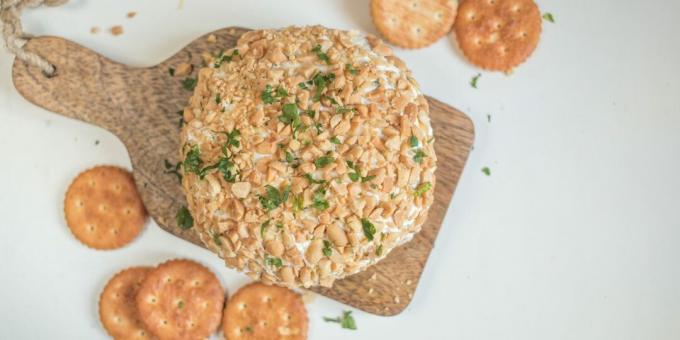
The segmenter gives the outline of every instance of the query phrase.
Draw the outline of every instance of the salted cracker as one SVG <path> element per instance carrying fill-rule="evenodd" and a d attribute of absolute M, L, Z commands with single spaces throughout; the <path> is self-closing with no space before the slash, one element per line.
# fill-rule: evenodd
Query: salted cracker
<path fill-rule="evenodd" d="M 138 315 L 135 299 L 138 290 L 147 273 L 152 269 L 149 267 L 132 267 L 119 272 L 110 279 L 101 293 L 99 301 L 99 314 L 101 322 L 108 334 L 115 339 L 128 339 L 132 340 L 153 339 L 152 335 L 146 330 Z"/>
<path fill-rule="evenodd" d="M 208 269 L 202 265 L 190 260 L 179 259 L 168 261 L 160 265 L 149 273 L 140 288 L 136 298 L 136 303 L 140 318 L 148 330 L 157 337 L 163 339 L 202 339 L 207 337 L 217 329 L 220 323 L 225 298 L 225 294 L 217 277 Z"/>
<path fill-rule="evenodd" d="M 78 175 L 70 185 L 65 196 L 64 207 L 65 216 L 68 226 L 75 237 L 88 247 L 101 250 L 105 250 L 119 248 L 131 242 L 139 233 L 145 224 L 147 213 L 137 190 L 131 174 L 126 170 L 112 166 L 97 166 Z"/>
<path fill-rule="evenodd" d="M 225 338 L 232 340 L 241 339 L 274 339 L 303 340 L 307 338 L 308 324 L 307 312 L 302 297 L 297 293 L 289 289 L 278 286 L 259 283 L 252 283 L 242 288 L 233 295 L 226 307 L 223 318 L 222 327 Z"/>
<path fill-rule="evenodd" d="M 471 63 L 488 70 L 508 72 L 525 61 L 535 49 L 539 41 L 541 30 L 541 17 L 539 9 L 533 0 L 465 0 L 460 4 L 457 17 L 454 26 L 455 37 L 462 52 Z"/>
<path fill-rule="evenodd" d="M 385 0 L 371 0 L 371 13 L 374 24 L 385 39 L 395 45 L 405 48 L 420 48 L 430 45 L 449 32 L 454 22 L 458 5 L 458 0 L 411 0 L 407 1 Z"/>

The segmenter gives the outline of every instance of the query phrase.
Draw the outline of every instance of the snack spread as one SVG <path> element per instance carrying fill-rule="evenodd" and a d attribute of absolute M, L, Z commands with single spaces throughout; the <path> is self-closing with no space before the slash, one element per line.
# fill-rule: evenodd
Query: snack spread
<path fill-rule="evenodd" d="M 395 247 L 408 241 L 420 230 L 433 199 L 436 162 L 428 104 L 408 69 L 379 38 L 316 26 L 312 27 L 254 31 L 244 34 L 233 49 L 222 52 L 200 71 L 194 94 L 184 113 L 185 124 L 180 137 L 184 189 L 195 228 L 205 245 L 223 257 L 228 266 L 247 272 L 254 279 L 291 286 L 331 285 L 335 279 L 358 272 L 382 259 Z"/>
<path fill-rule="evenodd" d="M 449 32 L 456 16 L 458 0 L 418 0 L 406 1 L 384 0 L 371 0 L 371 14 L 374 24 L 387 41 L 395 45 L 406 48 L 420 48 L 430 45 Z"/>
<path fill-rule="evenodd" d="M 132 175 L 126 170 L 112 166 L 97 166 L 78 175 L 68 188 L 64 203 L 64 210 L 67 223 L 74 236 L 81 242 L 89 247 L 102 250 L 119 248 L 131 242 L 139 233 L 143 227 L 147 216 L 146 210 L 137 191 Z"/>
<path fill-rule="evenodd" d="M 124 270 L 115 275 L 107 284 L 100 295 L 99 304 L 99 313 L 102 324 L 108 333 L 115 339 L 152 339 L 152 336 L 146 330 L 138 315 L 136 305 L 135 298 L 140 285 L 151 268 L 147 267 L 133 267 Z"/>
<path fill-rule="evenodd" d="M 220 323 L 225 296 L 224 292 L 219 281 L 211 271 L 198 263 L 188 260 L 172 260 L 161 264 L 156 268 L 149 272 L 140 287 L 136 297 L 136 304 L 140 317 L 146 328 L 154 335 L 161 339 L 202 339 L 207 337 L 215 331 Z"/>
<path fill-rule="evenodd" d="M 465 0 L 460 5 L 454 26 L 454 30 L 458 44 L 464 55 L 474 64 L 484 69 L 508 72 L 526 60 L 537 46 L 541 31 L 541 14 L 533 0 Z"/>
<path fill-rule="evenodd" d="M 301 296 L 291 290 L 278 286 L 266 285 L 259 283 L 252 283 L 238 290 L 230 300 L 225 308 L 222 325 L 223 333 L 226 339 L 274 339 L 303 340 L 307 338 L 308 321 L 307 312 Z"/>

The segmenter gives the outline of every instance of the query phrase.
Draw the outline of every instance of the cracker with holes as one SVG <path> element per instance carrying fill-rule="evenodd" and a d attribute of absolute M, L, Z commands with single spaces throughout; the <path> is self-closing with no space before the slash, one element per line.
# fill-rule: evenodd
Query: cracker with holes
<path fill-rule="evenodd" d="M 405 48 L 420 48 L 430 45 L 449 32 L 456 16 L 458 0 L 410 0 L 406 1 L 384 0 L 371 0 L 371 14 L 378 31 L 392 44 Z"/>
<path fill-rule="evenodd" d="M 148 339 L 152 339 L 152 337 L 145 328 L 138 315 L 135 298 L 139 287 L 147 274 L 152 269 L 149 267 L 133 267 L 121 271 L 111 278 L 101 293 L 99 301 L 99 314 L 101 322 L 109 335 L 116 339 L 133 339 L 137 340 Z"/>
<path fill-rule="evenodd" d="M 131 174 L 126 170 L 112 166 L 97 166 L 78 175 L 70 185 L 65 196 L 64 207 L 65 216 L 68 226 L 75 237 L 81 242 L 87 246 L 95 249 L 106 250 L 119 248 L 131 242 L 139 233 L 145 224 L 147 213 L 137 190 Z"/>
<path fill-rule="evenodd" d="M 202 265 L 192 261 L 180 259 L 165 262 L 149 273 L 140 288 L 136 298 L 137 307 L 142 321 L 148 330 L 154 335 L 162 339 L 201 339 L 207 337 L 217 329 L 221 320 L 225 294 L 217 277 L 208 269 Z"/>
<path fill-rule="evenodd" d="M 471 63 L 488 70 L 508 72 L 525 61 L 535 49 L 539 41 L 541 30 L 541 17 L 540 12 L 533 0 L 464 0 L 459 7 L 458 14 L 454 26 L 454 30 L 457 42 L 462 52 Z"/>
<path fill-rule="evenodd" d="M 260 283 L 252 283 L 242 288 L 233 295 L 226 307 L 222 327 L 225 338 L 232 340 L 241 339 L 277 339 L 298 340 L 307 339 L 308 321 L 307 312 L 301 296 L 292 290 L 278 286 L 268 285 Z"/>

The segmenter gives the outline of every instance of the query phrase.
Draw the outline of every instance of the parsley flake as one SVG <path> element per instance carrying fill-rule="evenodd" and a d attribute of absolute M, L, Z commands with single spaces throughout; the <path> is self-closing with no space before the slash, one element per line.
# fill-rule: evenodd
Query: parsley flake
<path fill-rule="evenodd" d="M 220 238 L 218 233 L 213 233 L 212 236 L 213 242 L 218 246 L 222 246 L 222 242 Z"/>
<path fill-rule="evenodd" d="M 338 138 L 337 136 L 334 136 L 330 138 L 330 142 L 337 145 L 342 144 L 342 143 Z"/>
<path fill-rule="evenodd" d="M 414 191 L 414 195 L 416 196 L 420 196 L 424 194 L 424 193 L 428 191 L 432 188 L 432 184 L 429 182 L 423 182 L 425 183 L 421 183 Z"/>
<path fill-rule="evenodd" d="M 383 246 L 381 243 L 376 249 L 376 253 L 375 251 L 376 256 L 381 256 L 383 252 Z"/>
<path fill-rule="evenodd" d="M 481 76 L 481 73 L 479 73 L 471 79 L 470 84 L 473 88 L 477 89 L 478 88 L 477 85 L 478 81 Z"/>
<path fill-rule="evenodd" d="M 283 263 L 281 258 L 275 257 L 267 257 L 269 256 L 265 257 L 265 265 L 266 265 L 279 268 L 282 267 Z"/>
<path fill-rule="evenodd" d="M 196 78 L 192 78 L 188 77 L 190 78 L 186 78 L 182 81 L 182 85 L 184 89 L 190 91 L 194 90 L 195 87 L 197 83 L 197 79 Z"/>
<path fill-rule="evenodd" d="M 269 225 L 270 224 L 270 220 L 268 220 L 261 224 L 260 229 L 260 234 L 262 239 L 264 239 L 264 234 L 266 230 L 266 229 Z"/>
<path fill-rule="evenodd" d="M 200 158 L 200 150 L 198 146 L 194 146 L 187 154 L 183 163 L 183 168 L 186 173 L 191 172 L 199 174 L 200 168 L 203 162 Z"/>
<path fill-rule="evenodd" d="M 324 180 L 317 180 L 313 178 L 311 174 L 308 173 L 303 175 L 303 177 L 307 179 L 310 183 L 311 184 L 323 184 L 327 182 Z"/>
<path fill-rule="evenodd" d="M 179 301 L 177 305 L 178 308 L 181 309 L 184 307 L 184 303 L 183 301 Z"/>
<path fill-rule="evenodd" d="M 415 136 L 411 136 L 409 139 L 409 143 L 410 147 L 414 148 L 419 146 L 419 142 L 417 138 Z"/>
<path fill-rule="evenodd" d="M 358 70 L 352 65 L 348 63 L 348 64 L 345 65 L 345 70 L 351 74 L 353 75 L 357 75 L 358 74 Z"/>
<path fill-rule="evenodd" d="M 292 103 L 290 103 L 283 105 L 282 114 L 278 118 L 282 123 L 291 125 L 294 135 L 297 130 L 301 128 L 302 124 L 300 117 L 299 110 L 296 104 Z"/>
<path fill-rule="evenodd" d="M 312 50 L 312 52 L 314 52 L 320 60 L 324 61 L 326 64 L 330 64 L 330 60 L 327 54 L 322 51 L 322 49 L 321 45 L 316 45 Z"/>
<path fill-rule="evenodd" d="M 323 253 L 326 257 L 330 257 L 332 254 L 332 245 L 330 241 L 326 240 L 323 241 L 324 246 L 322 250 Z"/>
<path fill-rule="evenodd" d="M 555 23 L 554 17 L 552 13 L 547 12 L 543 14 L 542 18 L 547 21 L 551 23 Z"/>
<path fill-rule="evenodd" d="M 331 322 L 338 323 L 340 324 L 342 328 L 346 329 L 355 330 L 357 329 L 355 321 L 351 314 L 353 312 L 349 311 L 343 311 L 343 315 L 340 317 L 333 318 L 327 317 L 323 317 L 324 322 Z"/>
<path fill-rule="evenodd" d="M 333 157 L 329 156 L 322 156 L 315 160 L 314 163 L 317 169 L 323 168 L 328 165 L 335 161 L 335 160 Z"/>
<path fill-rule="evenodd" d="M 228 63 L 232 61 L 233 57 L 240 55 L 238 49 L 235 49 L 232 53 L 231 55 L 226 55 L 225 56 L 224 51 L 221 51 L 219 55 L 216 58 L 214 65 L 215 68 L 219 68 L 222 64 L 222 63 L 226 62 Z"/>
<path fill-rule="evenodd" d="M 186 206 L 182 206 L 178 211 L 176 215 L 176 220 L 177 224 L 181 229 L 186 230 L 187 230 L 193 227 L 194 220 L 191 214 L 187 208 Z"/>
<path fill-rule="evenodd" d="M 491 175 L 491 171 L 489 167 L 484 167 L 480 170 L 487 176 L 490 176 Z"/>
<path fill-rule="evenodd" d="M 281 204 L 286 202 L 290 193 L 290 186 L 287 186 L 282 192 L 278 189 L 270 185 L 266 185 L 265 188 L 266 192 L 265 195 L 259 195 L 259 200 L 263 208 L 268 211 L 272 211 L 281 205 Z"/>
<path fill-rule="evenodd" d="M 171 67 L 169 67 L 168 70 L 168 72 L 170 76 L 174 76 L 175 74 L 175 69 Z"/>
<path fill-rule="evenodd" d="M 326 190 L 322 188 L 318 188 L 314 193 L 313 199 L 312 206 L 316 209 L 323 211 L 329 208 L 329 203 L 325 198 Z"/>
<path fill-rule="evenodd" d="M 413 157 L 413 161 L 419 164 L 421 164 L 422 163 L 424 158 L 428 156 L 421 150 L 419 148 L 415 153 Z"/>
<path fill-rule="evenodd" d="M 374 234 L 376 233 L 376 229 L 374 225 L 367 219 L 362 217 L 361 221 L 364 234 L 369 241 L 372 241 L 374 238 Z"/>

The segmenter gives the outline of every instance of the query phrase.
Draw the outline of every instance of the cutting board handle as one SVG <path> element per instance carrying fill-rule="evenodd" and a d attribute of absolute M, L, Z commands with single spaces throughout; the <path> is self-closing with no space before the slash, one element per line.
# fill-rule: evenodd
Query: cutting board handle
<path fill-rule="evenodd" d="M 124 105 L 128 91 L 119 91 L 125 88 L 126 80 L 136 73 L 144 72 L 144 69 L 134 69 L 114 62 L 90 50 L 70 41 L 57 37 L 37 37 L 26 43 L 26 49 L 45 58 L 56 67 L 56 74 L 52 76 L 45 75 L 38 68 L 29 66 L 21 60 L 16 59 L 13 66 L 13 83 L 21 95 L 31 102 L 47 110 L 103 127 L 115 133 L 121 125 L 121 119 L 125 118 L 126 114 Z"/>

